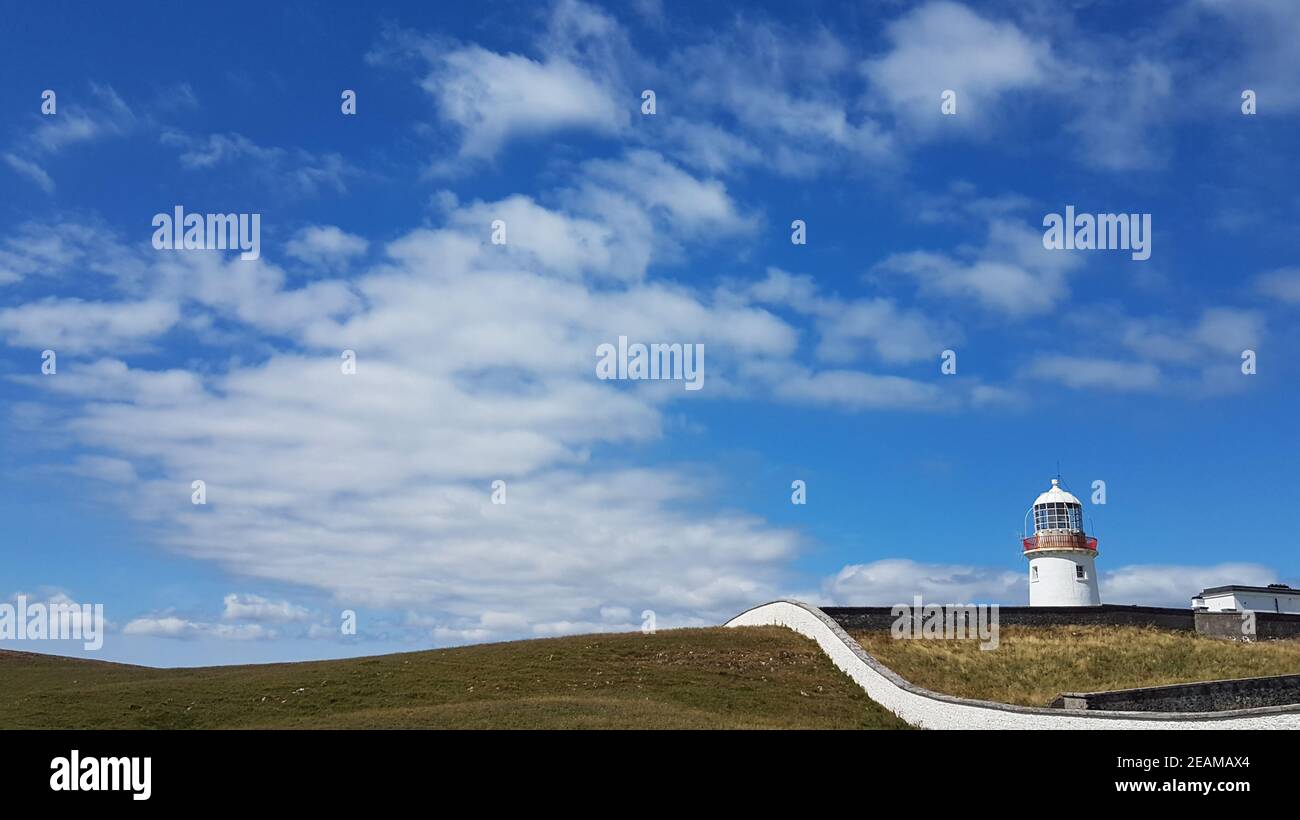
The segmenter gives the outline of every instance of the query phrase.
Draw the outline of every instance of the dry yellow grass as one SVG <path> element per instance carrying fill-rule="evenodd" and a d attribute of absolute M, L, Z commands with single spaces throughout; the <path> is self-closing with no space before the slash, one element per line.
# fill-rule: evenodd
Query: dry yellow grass
<path fill-rule="evenodd" d="M 1300 673 L 1300 640 L 1235 643 L 1188 633 L 1136 627 L 1063 626 L 1051 627 L 1011 627 L 1000 629 L 1000 643 L 996 650 L 981 651 L 976 640 L 895 640 L 886 632 L 858 632 L 853 635 L 865 650 L 910 682 L 939 693 L 1023 705 L 1046 706 L 1061 692 L 1088 692 L 1209 680 Z"/>

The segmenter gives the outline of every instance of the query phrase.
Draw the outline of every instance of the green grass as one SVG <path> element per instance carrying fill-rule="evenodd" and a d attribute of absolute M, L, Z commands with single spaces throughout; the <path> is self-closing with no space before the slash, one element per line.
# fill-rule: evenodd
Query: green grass
<path fill-rule="evenodd" d="M 906 728 L 902 722 L 870 700 L 811 641 L 779 627 L 692 629 L 545 639 L 332 661 L 186 669 L 156 669 L 0 650 L 0 728 L 576 728 L 692 729 L 720 728 Z"/>
<path fill-rule="evenodd" d="M 1001 627 L 998 648 L 982 652 L 974 640 L 894 640 L 887 631 L 853 633 L 865 650 L 911 683 L 940 693 L 1022 705 L 1045 706 L 1062 692 L 1088 692 L 1209 680 L 1300 673 L 1300 640 L 1265 641 L 1238 643 L 1187 633 L 1135 627 L 1059 626 L 1052 627 Z"/>

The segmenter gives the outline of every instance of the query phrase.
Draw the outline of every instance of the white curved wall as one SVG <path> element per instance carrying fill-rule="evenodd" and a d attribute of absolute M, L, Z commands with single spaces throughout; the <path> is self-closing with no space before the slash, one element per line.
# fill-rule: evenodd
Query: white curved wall
<path fill-rule="evenodd" d="M 1030 560 L 1029 606 L 1096 606 L 1101 604 L 1095 568 L 1095 554 L 1081 551 L 1067 552 L 1048 552 L 1034 555 Z M 1087 579 L 1077 579 L 1077 566 L 1083 566 Z M 1034 569 L 1039 577 L 1034 580 Z"/>
<path fill-rule="evenodd" d="M 1148 729 L 1300 729 L 1300 707 L 1275 707 L 1214 713 L 1097 712 L 1087 713 L 1006 705 L 941 695 L 910 684 L 866 653 L 835 621 L 815 607 L 795 601 L 776 601 L 747 610 L 725 624 L 729 627 L 772 625 L 784 626 L 816 641 L 831 660 L 865 690 L 869 697 L 914 726 L 933 729 L 1105 729 L 1131 728 Z"/>

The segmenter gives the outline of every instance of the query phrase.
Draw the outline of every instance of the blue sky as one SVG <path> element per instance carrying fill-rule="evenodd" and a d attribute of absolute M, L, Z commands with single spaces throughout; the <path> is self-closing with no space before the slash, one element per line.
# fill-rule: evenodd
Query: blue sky
<path fill-rule="evenodd" d="M 668 2 L 491 4 L 473 14 L 451 4 L 227 4 L 222 15 L 27 6 L 10 11 L 0 57 L 0 367 L 0 596 L 102 603 L 111 628 L 99 657 L 161 666 L 340 656 L 510 638 L 638 628 L 649 609 L 660 627 L 717 623 L 752 604 L 783 595 L 829 604 L 885 604 L 912 599 L 1024 603 L 1028 592 L 1017 539 L 1024 511 L 1056 471 L 1087 502 L 1093 480 L 1106 481 L 1106 505 L 1086 504 L 1105 602 L 1182 605 L 1206 584 L 1300 581 L 1291 522 L 1300 270 L 1296 247 L 1300 12 L 1287 1 L 1051 4 L 872 3 L 723 7 Z M 597 380 L 595 347 L 619 338 L 705 345 L 705 386 Z M 1151 259 L 1136 262 L 1125 250 L 1045 250 L 1042 219 L 1070 205 L 1082 212 L 1151 214 Z M 261 214 L 261 258 L 220 250 L 155 251 L 151 219 L 180 205 L 192 212 Z M 9 642 L 11 648 L 76 653 L 77 644 Z M 356 636 L 338 634 L 343 610 L 358 613 Z M 191 504 L 193 480 L 207 481 L 207 505 Z M 791 504 L 793 480 L 807 481 L 807 505 Z M 957 373 L 940 373 L 941 351 L 957 352 Z M 341 113 L 342 90 L 356 90 L 357 114 Z M 357 373 L 340 373 L 341 351 L 356 351 Z M 57 374 L 41 374 L 43 350 L 57 352 Z M 42 90 L 56 91 L 56 113 L 41 114 Z M 806 222 L 807 244 L 791 243 L 792 221 Z M 489 241 L 495 219 L 508 226 L 506 245 Z M 1242 373 L 1242 350 L 1256 351 L 1257 373 Z M 496 479 L 507 481 L 507 504 L 490 501 Z M 1256 93 L 1257 114 L 1242 114 L 1244 89 Z M 941 113 L 943 91 L 956 92 L 956 114 Z M 656 92 L 655 114 L 641 113 L 643 90 Z"/>

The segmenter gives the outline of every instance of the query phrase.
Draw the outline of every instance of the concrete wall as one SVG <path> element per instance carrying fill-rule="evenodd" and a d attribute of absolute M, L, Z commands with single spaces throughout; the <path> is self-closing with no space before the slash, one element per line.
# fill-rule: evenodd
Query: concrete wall
<path fill-rule="evenodd" d="M 1212 681 L 1091 693 L 1065 693 L 1052 705 L 1067 709 L 1122 711 L 1161 711 L 1202 712 L 1300 704 L 1300 674 L 1244 679 Z"/>
<path fill-rule="evenodd" d="M 775 601 L 743 612 L 725 625 L 729 627 L 776 625 L 787 627 L 816 641 L 833 663 L 864 689 L 869 697 L 916 727 L 939 729 L 1125 729 L 1300 729 L 1300 706 L 1273 707 L 1210 713 L 1182 713 L 1110 711 L 1085 711 L 1024 707 L 952 697 L 914 686 L 865 652 L 836 621 L 820 609 L 797 601 Z"/>

